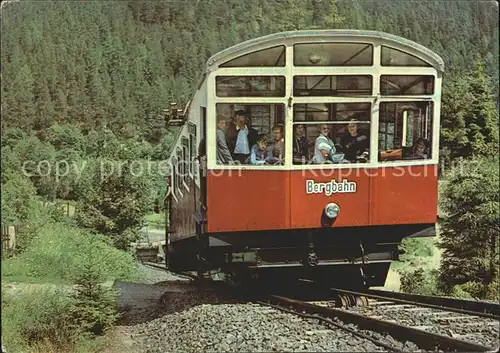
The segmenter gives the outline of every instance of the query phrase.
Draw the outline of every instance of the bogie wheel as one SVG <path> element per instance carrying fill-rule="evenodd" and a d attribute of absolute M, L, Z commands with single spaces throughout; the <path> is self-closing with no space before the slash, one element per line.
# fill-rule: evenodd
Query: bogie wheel
<path fill-rule="evenodd" d="M 368 298 L 365 296 L 356 296 L 356 306 L 366 307 L 369 306 Z"/>

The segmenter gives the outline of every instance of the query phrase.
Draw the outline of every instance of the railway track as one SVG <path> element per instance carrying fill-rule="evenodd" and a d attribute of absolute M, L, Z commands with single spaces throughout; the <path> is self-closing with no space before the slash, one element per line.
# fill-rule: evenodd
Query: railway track
<path fill-rule="evenodd" d="M 492 319 L 496 320 L 500 320 L 500 304 L 490 302 L 434 296 L 428 296 L 406 293 L 381 290 L 375 290 L 371 289 L 363 292 L 359 292 L 335 288 L 331 288 L 330 290 L 337 293 L 358 296 L 379 300 L 388 300 L 395 303 L 413 305 L 452 312 Z"/>
<path fill-rule="evenodd" d="M 393 351 L 416 351 L 409 346 L 430 351 L 487 352 L 497 351 L 499 335 L 500 304 L 450 298 L 425 296 L 377 290 L 369 290 L 358 292 L 334 288 L 328 290 L 325 297 L 323 292 L 318 298 L 296 296 L 297 292 L 289 291 L 270 296 L 264 292 L 242 290 L 232 285 L 227 286 L 218 281 L 218 291 L 225 292 L 228 297 L 239 298 L 241 302 L 255 302 L 311 319 L 315 319 L 348 332 L 353 335 L 369 340 L 384 350 Z M 163 264 L 144 262 L 146 266 L 165 269 Z M 304 283 L 302 291 L 308 293 L 313 292 L 308 284 Z M 196 279 L 187 274 L 183 274 L 184 278 Z M 344 306 L 339 309 L 339 303 Z M 388 335 L 394 339 L 387 339 Z"/>
<path fill-rule="evenodd" d="M 431 296 L 427 296 L 377 290 L 369 290 L 362 292 L 357 292 L 339 289 L 332 289 L 335 293 L 345 296 L 364 296 L 367 305 L 347 308 L 349 310 L 367 316 L 400 324 L 425 331 L 439 334 L 463 341 L 479 344 L 492 350 L 497 350 L 498 346 L 500 330 L 500 305 L 493 303 L 452 298 Z"/>
<path fill-rule="evenodd" d="M 318 319 L 324 323 L 347 331 L 354 335 L 371 341 L 378 346 L 391 351 L 401 352 L 414 350 L 407 347 L 409 341 L 419 348 L 429 351 L 462 352 L 497 352 L 492 338 L 487 345 L 479 344 L 473 341 L 479 337 L 472 335 L 450 335 L 450 316 L 446 319 L 442 320 L 447 313 L 441 306 L 439 314 L 434 314 L 438 309 L 418 306 L 418 303 L 401 305 L 393 302 L 388 306 L 389 310 L 384 313 L 380 312 L 380 307 L 389 302 L 378 299 L 363 300 L 369 306 L 342 308 L 334 308 L 338 304 L 338 300 L 314 302 L 308 302 L 280 296 L 270 296 L 267 300 L 259 303 L 285 311 L 294 313 L 307 318 Z M 423 326 L 419 324 L 417 319 L 409 320 L 402 319 L 407 309 L 437 318 L 429 325 Z M 489 318 L 467 316 L 467 323 L 473 323 L 469 326 L 476 334 L 481 333 L 480 327 L 485 324 L 483 320 L 494 320 Z M 386 339 L 387 334 L 400 342 L 399 343 Z M 464 322 L 463 317 L 456 317 L 455 322 L 460 319 Z M 344 295 L 357 292 L 345 291 Z M 356 325 L 357 329 L 353 329 L 352 325 Z M 451 326 L 456 330 L 458 326 Z M 373 335 L 374 331 L 379 335 Z"/>

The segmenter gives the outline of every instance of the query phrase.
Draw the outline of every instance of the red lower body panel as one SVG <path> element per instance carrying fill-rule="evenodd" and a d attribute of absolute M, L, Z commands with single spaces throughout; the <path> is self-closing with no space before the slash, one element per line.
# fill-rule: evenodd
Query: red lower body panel
<path fill-rule="evenodd" d="M 297 229 L 326 227 L 322 220 L 325 205 L 335 202 L 340 208 L 340 212 L 334 223 L 327 226 L 334 227 L 430 223 L 435 223 L 437 215 L 437 165 L 399 167 L 314 170 L 277 171 L 253 170 L 219 170 L 209 172 L 207 181 L 208 203 L 208 232 L 273 230 L 278 229 Z"/>

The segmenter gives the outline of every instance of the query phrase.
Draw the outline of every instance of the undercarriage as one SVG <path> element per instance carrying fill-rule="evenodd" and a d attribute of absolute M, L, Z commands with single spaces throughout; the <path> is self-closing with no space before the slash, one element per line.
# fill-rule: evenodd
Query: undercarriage
<path fill-rule="evenodd" d="M 403 225 L 372 227 L 356 227 L 328 229 L 316 229 L 272 231 L 200 234 L 168 245 L 166 251 L 167 267 L 176 272 L 196 271 L 199 277 L 208 278 L 215 275 L 236 281 L 244 281 L 248 279 L 263 279 L 272 282 L 276 279 L 304 279 L 337 287 L 352 288 L 379 286 L 384 286 L 391 262 L 399 260 L 400 251 L 398 247 L 404 237 L 426 237 L 435 235 L 435 226 L 431 224 L 421 225 Z"/>

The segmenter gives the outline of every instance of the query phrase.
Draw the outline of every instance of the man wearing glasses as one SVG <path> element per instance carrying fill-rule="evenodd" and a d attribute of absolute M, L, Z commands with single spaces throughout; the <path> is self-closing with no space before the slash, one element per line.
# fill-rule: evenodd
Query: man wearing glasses
<path fill-rule="evenodd" d="M 330 130 L 329 126 L 325 124 L 321 124 L 319 128 L 319 135 L 316 140 L 315 144 L 314 157 L 314 163 L 319 164 L 332 163 L 331 157 L 336 151 L 333 141 L 328 137 Z"/>

